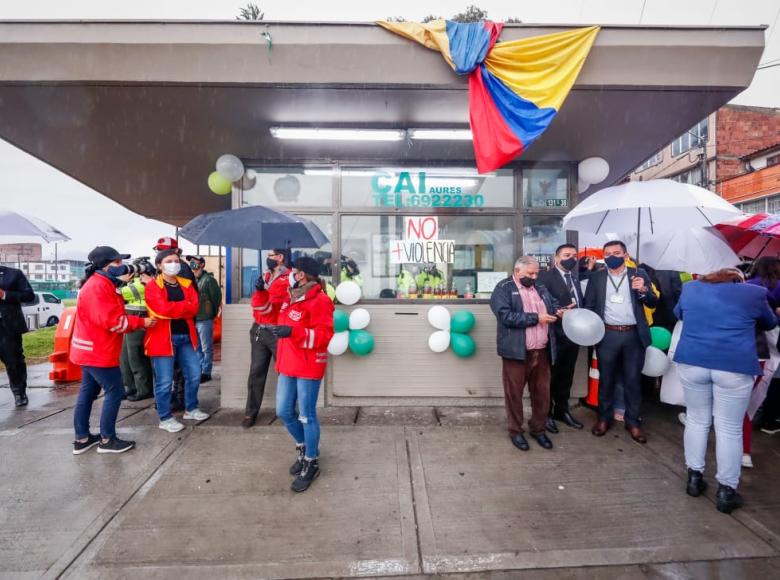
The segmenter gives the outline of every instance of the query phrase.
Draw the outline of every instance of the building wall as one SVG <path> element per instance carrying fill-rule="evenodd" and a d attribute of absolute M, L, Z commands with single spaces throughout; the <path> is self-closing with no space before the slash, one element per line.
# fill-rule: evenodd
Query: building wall
<path fill-rule="evenodd" d="M 32 260 L 36 261 L 42 259 L 42 245 L 34 243 L 15 243 L 13 244 L 0 244 L 0 262 L 6 263 Z"/>
<path fill-rule="evenodd" d="M 718 117 L 716 134 L 717 162 L 716 174 L 718 182 L 747 173 L 746 164 L 740 158 L 751 153 L 765 148 L 777 143 L 780 133 L 780 109 L 749 107 L 730 105 L 720 109 L 717 113 Z"/>

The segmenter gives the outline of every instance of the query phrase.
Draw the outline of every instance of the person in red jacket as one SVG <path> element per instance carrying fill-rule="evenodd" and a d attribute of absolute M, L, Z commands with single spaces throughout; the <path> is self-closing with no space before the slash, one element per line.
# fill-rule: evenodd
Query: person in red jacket
<path fill-rule="evenodd" d="M 298 456 L 289 473 L 296 476 L 290 488 L 296 492 L 304 492 L 319 474 L 319 449 L 320 429 L 316 408 L 320 385 L 325 372 L 328 356 L 327 347 L 334 333 L 333 304 L 325 292 L 325 283 L 319 278 L 320 264 L 311 257 L 301 257 L 293 264 L 289 279 L 288 298 L 281 308 L 277 325 L 265 327 L 278 338 L 276 368 L 279 373 L 277 387 L 276 414 L 282 421 L 295 442 Z"/>
<path fill-rule="evenodd" d="M 247 397 L 245 415 L 242 421 L 242 427 L 249 428 L 255 424 L 262 402 L 271 358 L 276 359 L 277 338 L 263 327 L 276 324 L 282 304 L 288 300 L 289 294 L 288 270 L 285 265 L 285 250 L 275 249 L 270 251 L 266 259 L 268 271 L 257 279 L 251 302 L 252 313 L 255 321 L 250 331 L 251 349 L 251 362 L 247 384 Z"/>
<path fill-rule="evenodd" d="M 126 315 L 124 300 L 118 292 L 118 286 L 130 279 L 127 267 L 122 264 L 122 259 L 129 259 L 130 255 L 119 254 L 115 249 L 105 246 L 95 247 L 88 257 L 89 261 L 78 297 L 76 314 L 69 358 L 71 362 L 82 367 L 82 382 L 74 412 L 74 423 L 75 437 L 73 454 L 79 455 L 98 444 L 98 453 L 120 453 L 131 450 L 136 442 L 120 440 L 116 435 L 116 421 L 120 405 L 125 396 L 120 366 L 120 358 L 123 335 L 142 328 L 153 328 L 157 323 L 153 319 Z M 100 418 L 100 436 L 90 434 L 89 421 L 93 403 L 102 389 L 106 392 Z"/>
<path fill-rule="evenodd" d="M 158 324 L 147 332 L 145 340 L 145 352 L 151 359 L 155 375 L 154 386 L 155 400 L 160 421 L 159 428 L 175 434 L 185 426 L 174 418 L 171 409 L 171 396 L 174 374 L 174 361 L 181 366 L 184 376 L 185 412 L 182 419 L 202 421 L 210 416 L 198 408 L 198 392 L 200 384 L 200 361 L 197 353 L 198 337 L 194 321 L 199 308 L 199 297 L 197 286 L 190 280 L 179 276 L 181 266 L 178 254 L 174 248 L 158 252 L 154 262 L 160 274 L 145 287 L 145 300 L 150 316 L 158 320 Z"/>

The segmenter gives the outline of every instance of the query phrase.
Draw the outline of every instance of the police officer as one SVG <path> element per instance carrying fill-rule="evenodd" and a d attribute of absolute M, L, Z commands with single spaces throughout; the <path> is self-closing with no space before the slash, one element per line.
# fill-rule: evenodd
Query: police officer
<path fill-rule="evenodd" d="M 151 361 L 144 351 L 144 342 L 146 334 L 145 328 L 140 328 L 132 332 L 125 334 L 123 338 L 120 366 L 128 401 L 137 401 L 153 398 L 153 382 Z M 138 277 L 134 278 L 127 284 L 121 287 L 121 294 L 125 302 L 125 311 L 129 315 L 143 318 L 147 317 L 147 309 L 145 299 L 145 285 L 153 278 L 147 274 L 142 274 Z"/>
<path fill-rule="evenodd" d="M 34 301 L 34 293 L 28 281 L 22 271 L 14 268 L 0 266 L 0 361 L 5 365 L 11 389 L 14 395 L 16 408 L 28 405 L 28 399 L 26 394 L 27 382 L 27 371 L 22 342 L 22 335 L 28 331 L 27 325 L 21 307 L 21 303 Z"/>

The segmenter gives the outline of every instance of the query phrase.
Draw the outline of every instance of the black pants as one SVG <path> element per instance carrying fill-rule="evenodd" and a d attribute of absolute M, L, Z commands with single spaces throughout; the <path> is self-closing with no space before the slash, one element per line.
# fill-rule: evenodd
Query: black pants
<path fill-rule="evenodd" d="M 552 368 L 550 389 L 551 393 L 551 415 L 559 417 L 569 411 L 569 402 L 575 369 L 580 347 L 561 334 L 556 337 L 557 351 L 556 361 Z"/>
<path fill-rule="evenodd" d="M 625 422 L 628 427 L 639 426 L 641 398 L 641 370 L 644 364 L 645 349 L 642 344 L 637 329 L 624 332 L 606 330 L 605 337 L 597 347 L 597 352 L 599 371 L 599 389 L 598 393 L 599 405 L 598 413 L 599 419 L 611 423 L 613 416 L 613 403 L 615 386 L 618 376 L 622 377 L 624 387 L 626 408 L 625 413 Z"/>
<path fill-rule="evenodd" d="M 767 395 L 763 405 L 763 421 L 764 425 L 768 425 L 770 423 L 780 419 L 780 379 L 773 379 L 770 383 Z"/>
<path fill-rule="evenodd" d="M 247 398 L 245 416 L 256 417 L 260 410 L 264 394 L 268 371 L 272 360 L 276 359 L 277 338 L 267 331 L 259 328 L 257 324 L 253 324 L 250 332 L 251 348 L 251 361 L 247 387 Z"/>
<path fill-rule="evenodd" d="M 0 361 L 5 365 L 9 380 L 11 389 L 14 395 L 23 397 L 26 393 L 27 383 L 27 369 L 23 349 L 22 338 L 22 334 L 16 333 L 9 333 L 5 330 L 0 321 Z"/>
<path fill-rule="evenodd" d="M 120 365 L 127 396 L 134 395 L 145 397 L 152 395 L 153 389 L 152 367 L 150 358 L 144 354 L 145 330 L 141 329 L 124 335 L 121 354 Z"/>

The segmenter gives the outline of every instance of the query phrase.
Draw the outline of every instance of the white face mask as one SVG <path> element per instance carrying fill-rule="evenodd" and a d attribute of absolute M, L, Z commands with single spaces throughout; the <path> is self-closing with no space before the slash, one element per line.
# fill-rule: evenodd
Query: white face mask
<path fill-rule="evenodd" d="M 163 271 L 165 275 L 171 276 L 175 276 L 179 274 L 181 269 L 180 263 L 176 262 L 171 262 L 163 264 Z"/>
<path fill-rule="evenodd" d="M 289 283 L 290 287 L 294 288 L 297 284 L 297 280 L 296 280 L 293 272 L 290 272 L 288 276 Z"/>

